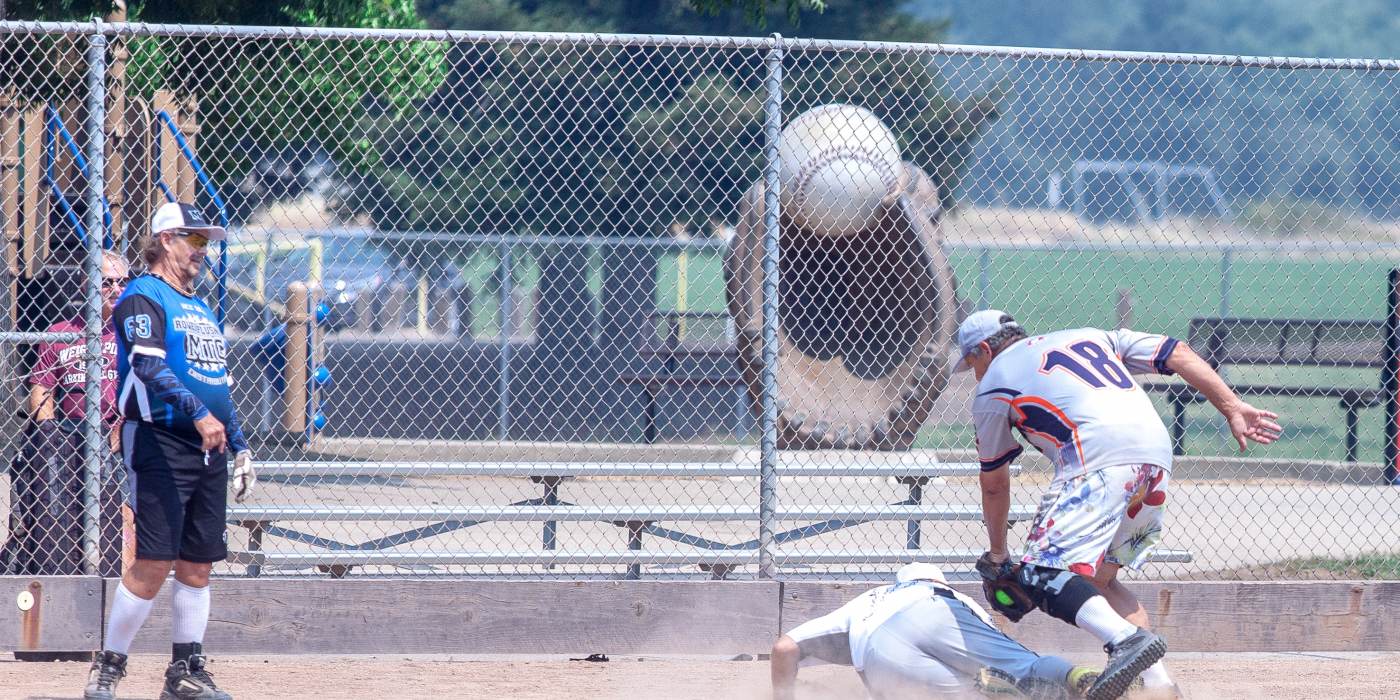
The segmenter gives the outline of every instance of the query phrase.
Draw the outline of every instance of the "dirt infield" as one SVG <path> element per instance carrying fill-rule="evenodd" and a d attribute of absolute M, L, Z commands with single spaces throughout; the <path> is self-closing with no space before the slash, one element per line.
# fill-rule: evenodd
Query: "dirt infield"
<path fill-rule="evenodd" d="M 633 656 L 615 657 L 605 664 L 536 657 L 491 659 L 439 656 L 403 657 L 233 656 L 214 660 L 210 667 L 219 683 L 240 700 L 281 697 L 354 698 L 412 698 L 461 697 L 534 699 L 565 698 L 708 700 L 712 698 L 767 699 L 767 662 Z M 1400 666 L 1400 653 L 1339 653 L 1178 654 L 1171 657 L 1170 669 L 1191 700 L 1214 698 L 1341 699 L 1386 697 L 1382 670 Z M 86 664 L 17 662 L 0 660 L 0 698 L 81 698 Z M 822 665 L 802 670 L 798 697 L 828 700 L 865 697 L 857 677 L 850 669 Z M 156 698 L 159 693 L 159 677 L 166 659 L 150 655 L 133 657 L 128 678 L 121 684 L 122 698 Z"/>

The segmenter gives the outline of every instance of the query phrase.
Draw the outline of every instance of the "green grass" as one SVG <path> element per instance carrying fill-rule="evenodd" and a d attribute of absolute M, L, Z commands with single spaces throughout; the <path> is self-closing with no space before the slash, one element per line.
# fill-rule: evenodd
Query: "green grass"
<path fill-rule="evenodd" d="M 1400 577 L 1400 554 L 1369 554 L 1339 559 L 1318 557 L 1295 560 L 1284 563 L 1285 567 L 1299 570 L 1320 569 L 1336 574 L 1341 578 L 1376 579 L 1392 579 Z"/>
<path fill-rule="evenodd" d="M 1392 580 L 1400 577 L 1400 553 L 1371 553 L 1342 558 L 1308 557 L 1218 572 L 1220 577 L 1226 580 Z"/>
<path fill-rule="evenodd" d="M 684 304 L 689 311 L 724 311 L 727 307 L 724 286 L 722 253 L 714 252 L 690 252 L 686 257 L 686 280 Z M 681 308 L 679 255 L 671 253 L 660 256 L 656 299 L 658 308 L 671 310 Z"/>
<path fill-rule="evenodd" d="M 1133 327 L 1184 337 L 1192 317 L 1219 315 L 1222 305 L 1222 258 L 1218 252 L 1043 251 L 997 250 L 985 254 L 986 286 L 982 286 L 984 258 L 978 251 L 953 249 L 951 259 L 962 295 L 977 303 L 985 290 L 988 304 L 1012 313 L 1032 330 L 1115 325 L 1118 290 L 1129 290 L 1133 300 Z M 1368 256 L 1272 256 L 1265 252 L 1240 252 L 1232 258 L 1228 311 L 1235 316 L 1307 318 L 1376 319 L 1383 317 L 1386 272 L 1399 261 Z M 1341 460 L 1344 453 L 1344 418 L 1336 400 L 1261 396 L 1252 401 L 1281 414 L 1287 432 L 1275 445 L 1250 448 L 1260 457 Z M 679 255 L 664 253 L 658 261 L 656 304 L 662 310 L 722 311 L 726 308 L 721 253 L 692 251 L 687 255 L 685 293 L 681 296 Z M 1374 370 L 1242 367 L 1228 369 L 1227 379 L 1238 383 L 1375 387 L 1379 378 Z M 493 280 L 496 262 L 494 250 L 482 250 L 464 266 L 464 275 L 477 294 L 473 329 L 479 338 L 495 337 L 498 326 L 498 303 Z M 1233 441 L 1208 404 L 1188 408 L 1187 454 L 1234 455 Z M 1382 409 L 1360 411 L 1359 452 L 1361 461 L 1379 461 L 1383 442 Z M 972 446 L 970 425 L 931 425 L 921 432 L 916 447 L 965 448 Z M 516 284 L 528 294 L 538 284 L 539 268 L 533 257 L 521 253 L 516 261 Z M 597 259 L 589 261 L 589 288 L 596 293 L 602 288 Z M 1163 397 L 1153 396 L 1162 417 L 1170 417 L 1170 409 Z M 693 323 L 689 332 L 713 333 L 715 329 Z"/>
<path fill-rule="evenodd" d="M 1217 252 L 1035 251 L 990 251 L 986 257 L 986 292 L 989 305 L 1007 310 L 1033 330 L 1086 326 L 1113 327 L 1119 289 L 1130 290 L 1133 301 L 1133 327 L 1185 337 L 1190 318 L 1221 313 L 1222 259 Z M 1271 257 L 1264 252 L 1236 253 L 1230 264 L 1229 311 L 1233 316 L 1309 318 L 1376 319 L 1384 316 L 1386 273 L 1397 261 L 1373 258 Z M 1251 446 L 1253 456 L 1283 459 L 1340 460 L 1344 457 L 1344 413 L 1333 398 L 1256 397 L 1252 402 L 1281 414 L 1285 436 L 1272 446 Z M 1378 372 L 1366 369 L 1238 367 L 1227 369 L 1227 379 L 1237 383 L 1377 387 Z M 725 309 L 721 255 L 691 253 L 688 262 L 687 308 L 694 310 Z M 1209 404 L 1188 407 L 1187 453 L 1193 455 L 1229 455 L 1238 453 L 1232 439 Z M 1383 411 L 1378 408 L 1359 412 L 1358 451 L 1361 461 L 1380 461 L 1383 441 Z M 954 251 L 951 257 L 962 295 L 979 301 L 983 259 L 977 251 Z M 954 424 L 926 426 L 915 442 L 917 447 L 971 448 L 971 426 Z M 660 260 L 657 299 L 660 309 L 677 309 L 677 256 L 668 254 Z M 1168 419 L 1171 410 L 1164 397 L 1152 397 L 1161 415 Z"/>
<path fill-rule="evenodd" d="M 985 268 L 987 305 L 1009 311 L 1031 330 L 1115 325 L 1118 289 L 1130 290 L 1133 300 L 1133 327 L 1185 337 L 1190 318 L 1221 313 L 1222 265 L 1219 253 L 1080 251 L 1007 251 L 988 252 L 984 262 L 979 252 L 956 252 L 951 256 L 962 294 L 978 302 Z M 1231 263 L 1229 314 L 1244 317 L 1378 319 L 1384 316 L 1386 274 L 1396 261 L 1371 258 L 1333 259 L 1267 257 L 1264 253 L 1237 253 Z M 1251 454 L 1271 458 L 1341 460 L 1344 455 L 1344 413 L 1334 398 L 1255 397 L 1250 401 L 1279 413 L 1286 433 L 1275 445 L 1251 447 Z M 1227 369 L 1227 378 L 1234 383 L 1377 387 L 1378 371 L 1324 368 L 1238 367 Z M 1232 439 L 1210 405 L 1188 407 L 1187 454 L 1226 455 L 1237 453 Z M 1383 414 L 1380 408 L 1359 411 L 1358 452 L 1361 461 L 1380 461 L 1383 439 Z M 971 440 L 971 426 L 931 426 L 920 433 L 917 445 L 929 447 L 967 447 Z M 1171 409 L 1163 397 L 1153 396 L 1161 416 L 1169 418 Z"/>
<path fill-rule="evenodd" d="M 1118 289 L 1130 290 L 1134 303 L 1133 326 L 1184 336 L 1191 317 L 1219 315 L 1221 307 L 1221 259 L 1218 253 L 1082 251 L 1045 252 L 1005 250 L 988 253 L 987 294 L 989 305 L 1012 313 L 1032 329 L 1114 325 Z M 1235 316 L 1314 318 L 1380 318 L 1384 312 L 1386 274 L 1400 259 L 1283 259 L 1259 253 L 1236 253 L 1232 262 L 1229 311 Z M 687 259 L 686 307 L 692 310 L 719 311 L 725 309 L 721 254 L 692 252 Z M 951 259 L 963 296 L 979 301 L 980 253 L 954 250 Z M 678 267 L 676 254 L 665 254 L 658 264 L 657 307 L 672 310 L 678 307 Z"/>
<path fill-rule="evenodd" d="M 989 252 L 986 289 L 989 305 L 1013 314 L 1032 330 L 1114 325 L 1118 289 L 1130 290 L 1134 302 L 1133 325 L 1183 335 L 1191 317 L 1218 315 L 1221 309 L 1221 256 L 1217 253 L 1081 251 L 1006 251 Z M 1259 253 L 1237 253 L 1232 260 L 1229 311 L 1234 316 L 1313 318 L 1379 318 L 1384 314 L 1386 274 L 1397 260 L 1278 258 Z M 980 298 L 981 255 L 966 250 L 951 255 L 961 293 L 976 302 Z"/>

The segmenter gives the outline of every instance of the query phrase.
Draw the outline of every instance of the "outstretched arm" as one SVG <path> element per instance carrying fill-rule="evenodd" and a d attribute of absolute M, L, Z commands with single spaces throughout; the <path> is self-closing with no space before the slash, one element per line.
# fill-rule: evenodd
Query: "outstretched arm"
<path fill-rule="evenodd" d="M 1237 441 L 1241 452 L 1245 451 L 1248 441 L 1269 444 L 1278 438 L 1283 428 L 1276 422 L 1278 414 L 1257 408 L 1241 400 L 1209 364 L 1184 343 L 1178 343 L 1166 362 L 1168 368 L 1180 376 L 1191 386 L 1205 397 L 1227 420 L 1232 433 Z"/>

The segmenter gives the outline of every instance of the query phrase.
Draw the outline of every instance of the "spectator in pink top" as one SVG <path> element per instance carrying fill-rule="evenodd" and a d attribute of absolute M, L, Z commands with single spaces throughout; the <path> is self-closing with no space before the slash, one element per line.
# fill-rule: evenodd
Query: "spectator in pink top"
<path fill-rule="evenodd" d="M 21 575 L 76 575 L 84 572 L 83 542 L 84 484 L 84 420 L 87 368 L 85 340 L 39 344 L 39 356 L 29 376 L 29 405 L 31 421 L 13 468 L 11 536 L 0 553 L 0 572 Z M 100 504 L 99 574 L 106 576 L 121 575 L 125 471 L 115 453 L 120 414 L 116 409 L 116 338 L 110 319 L 130 271 L 123 256 L 110 251 L 104 253 L 102 267 L 103 331 L 102 346 L 101 411 L 110 449 L 103 451 Z M 86 327 L 80 315 L 54 324 L 46 330 L 51 333 L 82 333 Z"/>

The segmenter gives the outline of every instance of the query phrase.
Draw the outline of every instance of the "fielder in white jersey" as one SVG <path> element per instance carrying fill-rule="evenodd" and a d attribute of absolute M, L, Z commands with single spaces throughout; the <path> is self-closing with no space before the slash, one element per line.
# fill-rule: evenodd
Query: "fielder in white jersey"
<path fill-rule="evenodd" d="M 971 405 L 982 472 L 983 509 L 991 543 L 986 559 L 997 564 L 1009 560 L 1006 538 L 1010 498 L 1010 465 L 1024 450 L 1015 433 L 1043 453 L 1055 466 L 1055 478 L 1041 502 L 1015 573 L 1030 602 L 1053 615 L 1094 632 L 1106 643 L 1112 657 L 1104 675 L 1148 669 L 1144 677 L 1149 686 L 1170 687 L 1170 680 L 1161 664 L 1144 663 L 1150 652 L 1129 663 L 1115 664 L 1115 657 L 1166 646 L 1147 630 L 1149 617 L 1136 599 L 1116 578 L 1119 568 L 1140 566 L 1161 535 L 1172 457 L 1172 439 L 1134 374 L 1178 374 L 1225 416 L 1242 452 L 1249 441 L 1267 445 L 1280 435 L 1277 415 L 1242 402 L 1217 373 L 1184 343 L 1170 337 L 1127 330 L 1073 329 L 1031 336 L 1003 311 L 989 310 L 971 314 L 958 328 L 958 370 L 972 369 L 979 382 Z M 1090 581 L 1101 597 L 1081 581 Z"/>
<path fill-rule="evenodd" d="M 1098 678 L 1099 670 L 1075 665 L 1060 657 L 1038 655 L 1005 635 L 994 626 L 989 615 L 973 600 L 947 586 L 941 569 L 931 564 L 917 563 L 904 566 L 896 575 L 896 583 L 871 589 L 830 613 L 804 623 L 785 633 L 772 648 L 771 671 L 775 700 L 791 700 L 795 695 L 795 682 L 800 666 L 838 664 L 855 667 L 871 696 L 877 700 L 914 697 L 968 697 L 983 691 L 1048 698 L 1076 698 Z"/>

